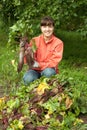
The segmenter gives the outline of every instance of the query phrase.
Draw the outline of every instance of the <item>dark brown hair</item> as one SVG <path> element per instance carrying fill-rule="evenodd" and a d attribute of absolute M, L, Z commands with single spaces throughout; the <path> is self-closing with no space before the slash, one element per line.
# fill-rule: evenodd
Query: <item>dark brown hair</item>
<path fill-rule="evenodd" d="M 49 16 L 45 16 L 45 17 L 41 19 L 40 27 L 41 26 L 49 26 L 53 25 L 54 27 L 54 20 Z"/>

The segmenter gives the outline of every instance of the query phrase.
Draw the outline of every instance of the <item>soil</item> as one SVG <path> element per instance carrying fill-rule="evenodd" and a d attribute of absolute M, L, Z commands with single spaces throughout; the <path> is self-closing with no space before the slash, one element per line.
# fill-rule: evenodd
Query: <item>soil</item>
<path fill-rule="evenodd" d="M 84 121 L 84 124 L 87 124 L 87 114 L 80 114 L 79 117 L 81 119 Z"/>
<path fill-rule="evenodd" d="M 4 91 L 0 85 L 0 97 L 3 97 L 4 93 Z"/>

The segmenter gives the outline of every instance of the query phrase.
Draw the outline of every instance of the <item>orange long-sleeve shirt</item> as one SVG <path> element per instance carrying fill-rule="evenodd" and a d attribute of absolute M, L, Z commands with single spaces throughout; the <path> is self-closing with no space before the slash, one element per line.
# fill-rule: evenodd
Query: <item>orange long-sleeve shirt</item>
<path fill-rule="evenodd" d="M 57 71 L 58 69 L 58 65 L 62 58 L 63 54 L 63 42 L 59 39 L 53 35 L 49 42 L 46 43 L 44 39 L 43 34 L 40 35 L 40 36 L 32 38 L 36 41 L 35 42 L 37 49 L 34 55 L 35 60 L 39 63 L 40 67 L 36 68 L 32 68 L 35 70 L 39 70 L 37 71 L 45 70 L 43 69 L 50 67 L 48 68 L 54 67 Z M 30 44 L 31 45 L 32 45 L 31 41 Z"/>

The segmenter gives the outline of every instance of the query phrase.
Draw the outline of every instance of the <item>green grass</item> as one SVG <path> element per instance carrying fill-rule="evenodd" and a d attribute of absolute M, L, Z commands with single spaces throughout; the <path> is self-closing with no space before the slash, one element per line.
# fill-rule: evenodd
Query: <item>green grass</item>
<path fill-rule="evenodd" d="M 67 60 L 69 59 L 69 62 L 76 62 L 78 65 L 78 62 L 82 62 L 80 63 L 86 62 L 87 57 L 86 53 L 87 47 L 87 39 L 82 39 L 81 35 L 75 32 L 60 32 L 58 36 L 64 41 L 64 57 L 63 58 Z"/>

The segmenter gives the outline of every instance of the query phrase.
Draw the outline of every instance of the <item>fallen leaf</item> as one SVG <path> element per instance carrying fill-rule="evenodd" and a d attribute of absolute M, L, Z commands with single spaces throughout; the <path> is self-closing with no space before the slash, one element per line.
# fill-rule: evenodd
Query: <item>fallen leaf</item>
<path fill-rule="evenodd" d="M 68 95 L 65 102 L 66 106 L 66 107 L 68 110 L 71 106 L 73 102 L 69 97 Z"/>
<path fill-rule="evenodd" d="M 44 93 L 45 89 L 49 89 L 49 87 L 47 83 L 43 82 L 41 82 L 37 88 L 37 93 L 38 95 L 42 95 Z"/>

